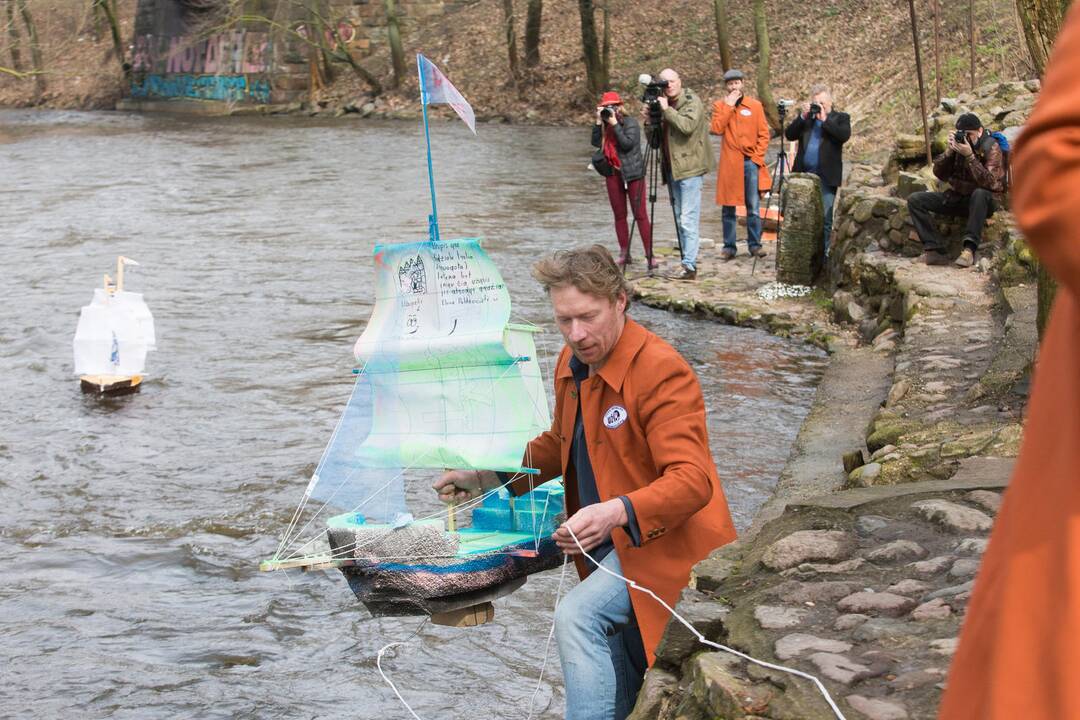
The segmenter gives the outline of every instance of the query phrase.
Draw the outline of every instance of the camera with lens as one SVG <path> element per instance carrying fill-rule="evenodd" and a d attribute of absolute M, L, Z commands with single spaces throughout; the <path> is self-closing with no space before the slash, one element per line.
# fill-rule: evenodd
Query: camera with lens
<path fill-rule="evenodd" d="M 646 74 L 639 75 L 639 83 L 645 86 L 641 100 L 650 106 L 650 110 L 655 105 L 659 111 L 657 99 L 665 92 L 669 85 L 669 81 L 653 77 Z"/>
<path fill-rule="evenodd" d="M 784 118 L 789 108 L 795 104 L 795 100 L 785 99 L 780 99 L 777 104 L 777 111 L 780 118 Z"/>
<path fill-rule="evenodd" d="M 809 112 L 811 118 L 817 117 L 821 112 L 822 108 L 820 104 L 812 102 L 809 107 Z"/>
<path fill-rule="evenodd" d="M 955 142 L 960 143 L 967 142 L 967 135 L 966 131 L 962 130 L 956 130 L 954 136 Z"/>
<path fill-rule="evenodd" d="M 602 122 L 607 123 L 612 116 L 614 111 L 609 107 L 604 106 L 600 111 L 600 117 Z"/>

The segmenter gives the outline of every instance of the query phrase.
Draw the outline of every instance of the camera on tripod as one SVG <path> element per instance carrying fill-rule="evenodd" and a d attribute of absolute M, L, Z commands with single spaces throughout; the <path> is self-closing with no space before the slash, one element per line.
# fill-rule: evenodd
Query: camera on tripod
<path fill-rule="evenodd" d="M 639 83 L 645 86 L 641 100 L 650 106 L 650 111 L 654 105 L 659 111 L 658 99 L 666 90 L 669 85 L 669 81 L 653 77 L 647 74 L 641 74 L 639 77 Z"/>
<path fill-rule="evenodd" d="M 795 100 L 785 99 L 780 99 L 777 104 L 777 111 L 780 118 L 783 119 L 785 116 L 789 108 L 795 104 Z"/>

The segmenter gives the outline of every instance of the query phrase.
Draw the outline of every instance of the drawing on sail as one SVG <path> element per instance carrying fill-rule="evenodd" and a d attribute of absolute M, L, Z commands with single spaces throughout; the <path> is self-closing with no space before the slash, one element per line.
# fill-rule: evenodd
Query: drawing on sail
<path fill-rule="evenodd" d="M 499 272 L 476 239 L 378 245 L 374 254 L 376 299 L 371 319 L 353 348 L 360 367 L 351 398 L 310 481 L 302 502 L 274 558 L 263 563 L 263 569 L 339 567 L 356 596 L 376 615 L 437 614 L 484 602 L 518 588 L 530 573 L 556 566 L 562 558 L 550 537 L 563 510 L 562 484 L 551 481 L 516 499 L 501 488 L 449 511 L 439 508 L 418 519 L 409 511 L 408 500 L 432 500 L 430 481 L 443 468 L 501 471 L 510 479 L 537 473 L 522 462 L 528 442 L 552 424 L 531 326 L 511 323 L 510 296 Z M 336 509 L 316 538 L 304 541 L 304 533 L 320 520 L 326 507 Z M 471 509 L 471 527 L 456 528 L 457 516 Z M 306 507 L 311 500 L 322 505 L 313 511 Z"/>

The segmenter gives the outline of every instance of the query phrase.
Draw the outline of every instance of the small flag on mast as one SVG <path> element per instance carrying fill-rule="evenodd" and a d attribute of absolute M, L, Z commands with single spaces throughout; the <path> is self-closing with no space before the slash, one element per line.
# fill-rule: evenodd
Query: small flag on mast
<path fill-rule="evenodd" d="M 471 106 L 456 88 L 436 66 L 422 54 L 418 54 L 422 100 L 428 105 L 443 103 L 449 104 L 475 135 L 475 117 Z"/>

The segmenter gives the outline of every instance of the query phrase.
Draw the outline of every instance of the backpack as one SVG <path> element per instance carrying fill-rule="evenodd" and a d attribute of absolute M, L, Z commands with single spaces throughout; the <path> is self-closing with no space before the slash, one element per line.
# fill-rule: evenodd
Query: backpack
<path fill-rule="evenodd" d="M 1004 185 L 1005 191 L 1008 191 L 1011 185 L 1011 167 L 1010 163 L 1011 149 L 1008 139 L 1002 132 L 993 132 L 989 134 L 997 142 L 1002 154 L 1002 158 L 1004 173 Z"/>

